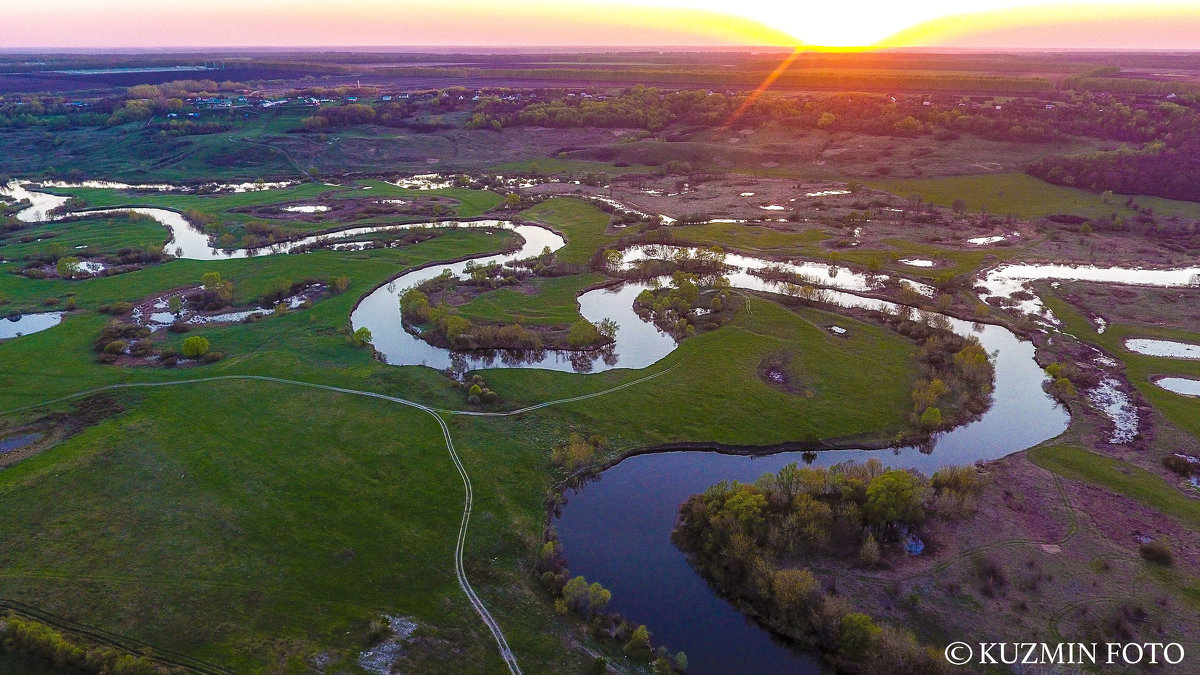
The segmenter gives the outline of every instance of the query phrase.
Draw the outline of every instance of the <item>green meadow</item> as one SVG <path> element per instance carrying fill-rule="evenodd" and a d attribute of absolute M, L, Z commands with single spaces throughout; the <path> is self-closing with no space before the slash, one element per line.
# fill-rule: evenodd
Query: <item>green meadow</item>
<path fill-rule="evenodd" d="M 429 240 L 399 248 L 311 253 L 216 261 L 175 260 L 120 275 L 79 281 L 23 278 L 11 262 L 0 268 L 6 310 L 75 307 L 60 326 L 0 344 L 0 436 L 70 418 L 97 393 L 111 399 L 107 414 L 0 474 L 0 497 L 8 516 L 0 526 L 0 597 L 34 605 L 44 612 L 241 672 L 306 672 L 318 662 L 353 673 L 371 621 L 382 613 L 413 618 L 428 645 L 447 644 L 464 672 L 492 672 L 503 666 L 494 644 L 455 581 L 452 559 L 464 489 L 433 417 L 417 409 L 353 392 L 379 393 L 449 410 L 467 408 L 462 390 L 431 368 L 387 366 L 349 341 L 349 314 L 360 297 L 408 268 L 497 249 L 498 238 L 475 231 L 445 229 Z M 526 672 L 580 672 L 591 659 L 573 648 L 573 628 L 558 619 L 527 565 L 541 534 L 545 498 L 562 474 L 550 463 L 550 450 L 576 429 L 604 434 L 617 452 L 671 440 L 766 444 L 797 440 L 818 443 L 881 442 L 906 426 L 913 344 L 883 328 L 814 309 L 788 309 L 767 298 L 751 296 L 730 325 L 692 338 L 650 368 L 586 374 L 500 368 L 481 373 L 502 398 L 488 409 L 500 411 L 587 394 L 602 396 L 493 420 L 449 415 L 450 432 L 474 485 L 475 502 L 464 562 L 470 581 L 499 622 Z M 167 345 L 198 334 L 228 356 L 215 364 L 185 368 L 119 367 L 97 363 L 91 344 L 109 319 L 100 307 L 195 283 L 209 270 L 234 283 L 236 305 L 250 305 L 279 283 L 349 275 L 351 287 L 306 309 L 239 324 L 195 328 L 185 335 L 168 334 Z M 463 309 L 474 318 L 557 324 L 576 320 L 576 294 L 603 278 L 589 273 L 538 281 L 530 294 L 506 288 L 480 295 Z M 609 241 L 607 214 L 580 200 L 555 197 L 518 215 L 553 227 L 569 240 L 559 259 L 582 264 Z M 239 205 L 293 201 L 333 188 L 306 185 L 286 190 L 234 195 L 138 195 L 137 203 L 221 214 Z M 128 242 L 161 242 L 163 232 L 121 217 L 61 225 L 60 239 L 103 250 Z M 776 389 L 757 377 L 761 362 L 786 353 L 797 393 Z M 499 197 L 456 191 L 446 194 L 468 209 L 488 209 Z M 414 651 L 408 663 L 418 671 L 443 662 L 443 650 Z M 118 203 L 128 197 L 87 190 L 89 203 Z M 612 394 L 602 392 L 650 375 L 657 376 Z M 849 329 L 843 338 L 826 330 L 833 322 Z M 343 393 L 305 387 L 304 383 L 345 388 Z M 376 183 L 371 193 L 395 195 Z"/>

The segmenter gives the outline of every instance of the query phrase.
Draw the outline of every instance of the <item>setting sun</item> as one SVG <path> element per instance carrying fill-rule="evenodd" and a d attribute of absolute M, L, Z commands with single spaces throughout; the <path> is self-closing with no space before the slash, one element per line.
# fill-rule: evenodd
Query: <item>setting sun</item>
<path fill-rule="evenodd" d="M 979 0 L 968 4 L 952 0 L 927 0 L 903 3 L 860 0 L 800 4 L 758 0 L 731 3 L 715 0 L 630 0 L 615 3 L 592 0 L 567 4 L 542 0 L 503 4 L 466 0 L 448 0 L 434 5 L 410 1 L 348 0 L 332 11 L 327 3 L 310 0 L 268 0 L 252 3 L 218 0 L 198 5 L 131 0 L 100 4 L 81 0 L 48 0 L 6 8 L 5 22 L 0 27 L 0 43 L 9 49 L 29 47 L 278 46 L 301 44 L 337 46 L 431 46 L 476 45 L 511 46 L 638 46 L 723 45 L 800 46 L 813 48 L 922 47 L 952 43 L 970 47 L 1048 47 L 1067 36 L 1071 45 L 1084 47 L 1183 48 L 1200 29 L 1200 8 L 1194 3 L 1137 3 L 1119 0 L 1095 0 L 1074 4 L 1029 0 Z M 136 26 L 126 19 L 138 15 Z"/>

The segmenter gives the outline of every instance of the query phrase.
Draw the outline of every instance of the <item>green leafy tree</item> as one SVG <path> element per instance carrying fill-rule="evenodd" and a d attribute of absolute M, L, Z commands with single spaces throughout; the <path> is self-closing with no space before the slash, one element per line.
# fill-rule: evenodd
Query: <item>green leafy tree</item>
<path fill-rule="evenodd" d="M 56 267 L 56 271 L 59 276 L 64 279 L 70 279 L 75 277 L 80 271 L 80 260 L 76 257 L 62 257 L 57 260 Z"/>
<path fill-rule="evenodd" d="M 584 319 L 580 319 L 571 325 L 568 334 L 568 344 L 574 348 L 580 348 L 590 346 L 596 344 L 601 338 L 601 334 L 595 325 Z"/>
<path fill-rule="evenodd" d="M 582 611 L 588 601 L 589 593 L 589 586 L 585 578 L 580 575 L 569 580 L 563 589 L 562 594 L 568 605 L 572 609 L 576 611 Z"/>
<path fill-rule="evenodd" d="M 919 423 L 922 428 L 929 430 L 937 429 L 942 423 L 942 417 L 941 410 L 937 407 L 931 406 L 926 408 L 919 418 Z"/>
<path fill-rule="evenodd" d="M 206 272 L 202 275 L 201 282 L 206 290 L 214 292 L 223 300 L 231 300 L 233 296 L 234 287 L 232 282 L 223 279 L 219 272 Z"/>
<path fill-rule="evenodd" d="M 592 616 L 601 611 L 606 607 L 611 600 L 612 595 L 610 591 L 606 589 L 598 582 L 593 582 L 588 589 L 588 596 L 589 610 Z"/>
<path fill-rule="evenodd" d="M 868 615 L 857 612 L 852 612 L 845 615 L 841 621 L 838 643 L 838 649 L 844 655 L 850 658 L 860 658 L 865 655 L 875 637 L 881 630 Z"/>
<path fill-rule="evenodd" d="M 345 292 L 350 287 L 350 276 L 343 274 L 341 275 L 335 275 L 330 277 L 328 284 L 329 287 L 333 293 L 338 294 Z"/>
<path fill-rule="evenodd" d="M 430 321 L 431 311 L 430 303 L 425 293 L 413 288 L 401 295 L 400 302 L 401 310 L 406 319 L 415 323 L 424 323 Z"/>
<path fill-rule="evenodd" d="M 354 331 L 351 337 L 352 344 L 357 347 L 364 347 L 372 342 L 373 336 L 371 332 L 367 327 L 363 326 Z"/>
<path fill-rule="evenodd" d="M 654 653 L 650 641 L 650 636 L 648 630 L 645 625 L 639 625 L 633 632 L 624 647 L 624 652 L 632 658 L 643 662 L 647 662 L 653 657 Z"/>
<path fill-rule="evenodd" d="M 870 480 L 866 493 L 866 514 L 873 523 L 884 526 L 899 522 L 915 523 L 923 520 L 923 491 L 912 474 L 901 470 L 890 470 Z"/>
<path fill-rule="evenodd" d="M 758 527 L 763 521 L 763 515 L 767 507 L 767 501 L 764 495 L 754 490 L 753 486 L 745 485 L 739 485 L 726 501 L 721 511 L 722 515 L 727 515 L 737 522 L 743 531 L 751 531 Z"/>
<path fill-rule="evenodd" d="M 181 348 L 181 352 L 184 357 L 189 358 L 198 358 L 209 352 L 209 342 L 206 338 L 199 336 L 192 336 L 184 339 Z"/>

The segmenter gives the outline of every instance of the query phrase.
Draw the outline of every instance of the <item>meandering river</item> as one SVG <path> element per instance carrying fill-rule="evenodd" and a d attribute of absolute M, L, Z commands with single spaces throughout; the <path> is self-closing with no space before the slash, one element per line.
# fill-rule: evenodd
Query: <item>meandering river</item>
<path fill-rule="evenodd" d="M 789 452 L 759 457 L 700 451 L 684 451 L 637 455 L 616 464 L 574 495 L 555 522 L 573 573 L 602 583 L 614 592 L 610 609 L 649 626 L 659 643 L 688 653 L 692 673 L 814 673 L 822 670 L 813 660 L 776 642 L 708 588 L 668 539 L 679 506 L 686 497 L 722 480 L 751 481 L 790 462 L 803 461 L 803 453 Z M 429 345 L 401 327 L 398 298 L 404 290 L 447 270 L 462 275 L 466 261 L 412 269 L 368 294 L 351 314 L 352 326 L 371 329 L 374 347 L 389 364 L 447 368 L 526 367 L 581 371 L 648 367 L 671 352 L 677 343 L 632 312 L 633 298 L 649 284 L 630 283 L 587 291 L 578 297 L 581 314 L 589 320 L 613 319 L 619 326 L 616 342 L 610 349 L 590 353 L 494 351 L 462 354 Z M 976 336 L 993 357 L 996 372 L 994 404 L 981 418 L 939 436 L 928 453 L 915 448 L 882 451 L 848 450 L 816 453 L 817 465 L 876 457 L 888 465 L 932 472 L 943 466 L 997 458 L 1024 449 L 1062 433 L 1069 421 L 1066 411 L 1041 389 L 1046 375 L 1034 360 L 1034 346 L 1001 326 L 971 324 L 951 318 L 950 327 L 959 334 Z M 217 249 L 179 213 L 163 209 L 136 207 L 101 211 L 134 211 L 153 217 L 170 230 L 172 238 L 165 251 L 181 257 L 202 260 L 281 254 L 375 232 L 428 227 L 476 227 L 509 229 L 524 241 L 518 251 L 474 257 L 475 264 L 503 263 L 527 258 L 564 246 L 563 238 L 545 227 L 492 220 L 406 224 L 366 227 L 316 235 L 260 249 L 227 251 Z M 1060 277 L 1158 285 L 1197 284 L 1196 269 L 1155 272 L 1027 265 L 991 269 L 984 278 L 989 295 L 1017 292 L 1028 281 Z M 784 266 L 822 288 L 819 299 L 837 305 L 897 312 L 897 304 L 853 294 L 875 290 L 884 279 L 817 263 L 789 263 Z M 795 291 L 749 273 L 777 263 L 748 256 L 726 256 L 725 263 L 736 267 L 728 276 L 733 287 L 770 292 Z M 25 222 L 45 221 L 66 199 L 10 185 L 5 194 L 31 200 L 31 206 L 17 214 Z M 681 250 L 668 247 L 641 247 L 624 250 L 625 262 L 639 258 L 677 255 Z M 903 279 L 921 293 L 929 287 Z M 1030 303 L 1029 311 L 1042 313 L 1041 303 Z"/>

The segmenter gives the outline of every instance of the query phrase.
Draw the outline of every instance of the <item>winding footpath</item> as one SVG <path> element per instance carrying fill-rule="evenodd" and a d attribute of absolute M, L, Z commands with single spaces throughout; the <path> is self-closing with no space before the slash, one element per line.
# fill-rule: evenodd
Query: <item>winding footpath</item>
<path fill-rule="evenodd" d="M 448 453 L 463 482 L 464 494 L 463 509 L 454 551 L 454 570 L 460 587 L 470 603 L 493 636 L 502 657 L 512 675 L 518 675 L 522 672 L 501 628 L 472 587 L 467 577 L 464 565 L 464 550 L 473 503 L 473 487 L 467 470 L 455 448 L 450 430 L 442 414 L 481 417 L 509 417 L 553 406 L 590 399 L 616 392 L 656 378 L 675 370 L 684 362 L 685 357 L 675 364 L 655 373 L 599 391 L 574 397 L 553 400 L 510 411 L 492 412 L 435 409 L 415 401 L 374 392 L 268 376 L 252 375 L 227 375 L 148 383 L 120 383 L 92 389 L 45 401 L 0 412 L 0 416 L 114 390 L 159 387 L 237 380 L 262 381 L 379 399 L 414 408 L 431 415 L 440 426 Z M 169 654 L 154 647 L 155 658 L 173 665 L 186 667 L 204 672 L 212 672 L 220 668 L 204 662 L 189 663 L 182 658 L 161 658 L 158 653 Z M 40 611 L 37 615 L 52 623 L 62 623 Z M 113 637 L 102 641 L 117 645 Z M 7 602 L 0 598 L 0 608 Z M 22 612 L 29 607 L 22 605 Z"/>

